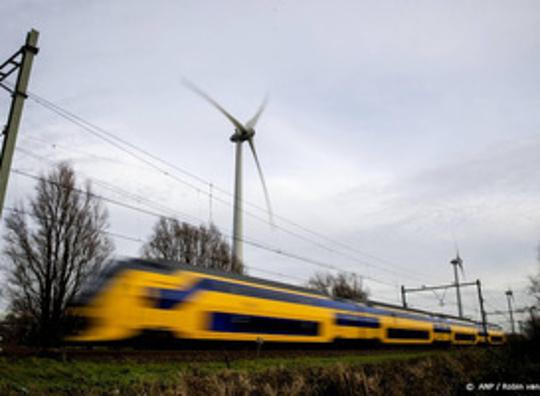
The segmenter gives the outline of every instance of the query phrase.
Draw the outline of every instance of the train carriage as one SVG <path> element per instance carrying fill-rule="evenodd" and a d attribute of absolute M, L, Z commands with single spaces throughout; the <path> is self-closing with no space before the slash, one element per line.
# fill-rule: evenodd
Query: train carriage
<path fill-rule="evenodd" d="M 420 313 L 393 306 L 369 304 L 331 298 L 313 290 L 272 281 L 173 263 L 138 260 L 122 260 L 114 263 L 81 294 L 72 312 L 83 319 L 84 326 L 77 333 L 70 336 L 68 340 L 79 342 L 105 342 L 129 340 L 147 332 L 167 333 L 175 339 L 186 340 L 248 342 L 263 340 L 268 342 L 315 343 L 330 343 L 338 340 L 373 341 L 389 344 L 430 344 L 440 342 L 462 345 L 474 345 L 479 341 L 477 324 L 451 321 L 426 313 Z M 484 339 L 493 344 L 504 342 L 504 334 L 492 329 Z"/>
<path fill-rule="evenodd" d="M 494 345 L 501 345 L 506 343 L 506 336 L 504 332 L 498 329 L 489 329 L 488 332 L 488 340 L 489 344 Z"/>

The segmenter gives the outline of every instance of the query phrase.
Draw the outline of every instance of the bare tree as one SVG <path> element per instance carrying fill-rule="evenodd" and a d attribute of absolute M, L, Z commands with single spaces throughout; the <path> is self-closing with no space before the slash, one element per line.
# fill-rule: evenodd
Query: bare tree
<path fill-rule="evenodd" d="M 93 195 L 89 183 L 82 189 L 77 188 L 74 170 L 68 164 L 60 164 L 47 175 L 40 179 L 35 189 L 36 194 L 30 201 L 30 211 L 26 211 L 24 205 L 20 205 L 8 215 L 5 221 L 7 231 L 4 236 L 3 263 L 2 267 L 7 274 L 7 286 L 12 317 L 18 318 L 32 327 L 33 337 L 30 341 L 46 346 L 59 340 L 66 317 L 66 307 L 76 294 L 87 277 L 97 271 L 113 249 L 112 243 L 104 233 L 108 226 L 108 214 L 98 198 Z"/>
<path fill-rule="evenodd" d="M 332 275 L 331 273 L 319 273 L 314 274 L 307 282 L 308 287 L 319 291 L 329 296 L 339 298 L 349 299 L 359 301 L 366 301 L 368 296 L 368 291 L 363 286 L 362 278 L 356 274 L 341 272 L 336 275 Z"/>
<path fill-rule="evenodd" d="M 218 269 L 240 274 L 244 273 L 244 267 L 242 263 L 233 263 L 230 246 L 216 227 L 212 224 L 208 228 L 203 225 L 198 227 L 170 218 L 161 217 L 154 227 L 152 235 L 142 248 L 142 253 L 144 257 L 152 259 L 163 259 L 210 269 Z"/>
<path fill-rule="evenodd" d="M 529 288 L 528 289 L 529 293 L 535 298 L 535 306 L 540 309 L 540 271 L 536 276 L 532 276 L 529 278 L 530 282 Z"/>
<path fill-rule="evenodd" d="M 326 273 L 318 272 L 309 278 L 307 283 L 307 287 L 318 291 L 328 296 L 332 296 L 332 288 L 334 277 L 331 273 Z"/>
<path fill-rule="evenodd" d="M 539 310 L 540 308 L 540 266 L 536 275 L 528 277 L 530 282 L 528 290 L 531 295 L 535 298 L 535 305 Z M 537 258 L 540 265 L 540 244 L 538 247 L 538 254 Z"/>

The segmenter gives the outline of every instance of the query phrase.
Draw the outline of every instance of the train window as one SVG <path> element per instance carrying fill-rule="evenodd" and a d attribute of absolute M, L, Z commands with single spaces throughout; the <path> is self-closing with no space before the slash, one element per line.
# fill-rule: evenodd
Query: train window
<path fill-rule="evenodd" d="M 425 330 L 412 329 L 394 328 L 387 328 L 387 337 L 393 339 L 429 339 L 429 331 Z"/>
<path fill-rule="evenodd" d="M 435 333 L 439 333 L 448 334 L 452 331 L 451 330 L 449 327 L 439 326 L 434 326 L 433 330 Z"/>
<path fill-rule="evenodd" d="M 298 335 L 317 336 L 319 333 L 319 322 L 261 316 L 237 314 L 220 312 L 211 312 L 210 330 L 222 332 L 247 333 L 273 334 L 288 335 Z"/>
<path fill-rule="evenodd" d="M 454 334 L 454 339 L 457 341 L 476 341 L 476 336 L 475 334 L 465 333 L 460 333 L 458 332 Z"/>
<path fill-rule="evenodd" d="M 335 320 L 336 325 L 345 326 L 358 327 L 379 328 L 380 326 L 378 318 L 371 317 L 350 315 L 342 314 L 337 314 Z"/>

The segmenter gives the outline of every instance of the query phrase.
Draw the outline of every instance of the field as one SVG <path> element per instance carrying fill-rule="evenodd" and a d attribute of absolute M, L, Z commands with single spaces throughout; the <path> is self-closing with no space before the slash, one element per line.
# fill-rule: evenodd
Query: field
<path fill-rule="evenodd" d="M 516 365 L 508 364 L 509 350 L 501 348 L 496 350 L 482 349 L 467 349 L 444 351 L 380 351 L 358 353 L 347 351 L 291 357 L 259 356 L 231 358 L 226 354 L 213 360 L 203 359 L 194 362 L 168 354 L 146 354 L 143 359 L 130 355 L 126 356 L 102 357 L 95 359 L 62 357 L 54 358 L 35 357 L 0 358 L 0 394 L 65 395 L 79 394 L 142 395 L 164 394 L 171 395 L 317 395 L 357 395 L 416 394 L 433 395 L 456 394 L 469 382 L 501 380 L 531 382 L 533 378 L 540 378 L 540 365 L 531 363 Z"/>

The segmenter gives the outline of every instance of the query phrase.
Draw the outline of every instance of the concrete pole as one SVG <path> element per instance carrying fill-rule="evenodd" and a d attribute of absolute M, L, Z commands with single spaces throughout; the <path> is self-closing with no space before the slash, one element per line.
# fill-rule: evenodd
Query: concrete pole
<path fill-rule="evenodd" d="M 242 225 L 243 221 L 242 216 L 242 147 L 242 140 L 235 141 L 236 146 L 235 163 L 235 187 L 234 200 L 233 223 L 232 259 L 231 265 L 243 262 L 243 232 Z"/>
<path fill-rule="evenodd" d="M 536 338 L 536 331 L 537 333 L 536 321 L 534 313 L 534 309 L 535 311 L 536 307 L 532 306 L 530 307 L 529 308 L 529 312 L 531 320 L 532 331 L 532 335 L 535 340 Z"/>
<path fill-rule="evenodd" d="M 481 283 L 479 279 L 477 279 L 476 282 L 478 294 L 480 308 L 481 312 L 482 324 L 484 333 L 487 333 L 487 321 L 486 314 L 484 306 L 484 301 L 481 289 Z"/>
<path fill-rule="evenodd" d="M 402 302 L 404 308 L 407 308 L 406 295 L 405 287 L 402 284 L 401 288 L 401 292 Z"/>
<path fill-rule="evenodd" d="M 511 328 L 512 334 L 515 334 L 515 325 L 513 316 L 513 312 L 512 308 L 511 299 L 513 297 L 513 293 L 511 290 L 507 290 L 505 293 L 507 297 L 508 309 L 510 318 Z"/>
<path fill-rule="evenodd" d="M 453 262 L 451 262 L 454 267 L 454 273 L 455 281 L 456 293 L 458 308 L 458 315 L 460 318 L 463 317 L 462 301 L 461 298 L 459 281 L 458 276 L 457 262 L 456 262 L 451 261 Z"/>
<path fill-rule="evenodd" d="M 34 55 L 38 52 L 37 44 L 39 35 L 37 30 L 32 30 L 27 34 L 25 46 L 22 49 L 22 57 L 9 114 L 2 145 L 2 150 L 0 160 L 0 217 L 3 209 L 12 160 L 14 150 L 22 113 L 24 101 L 27 96 L 27 89 Z"/>

